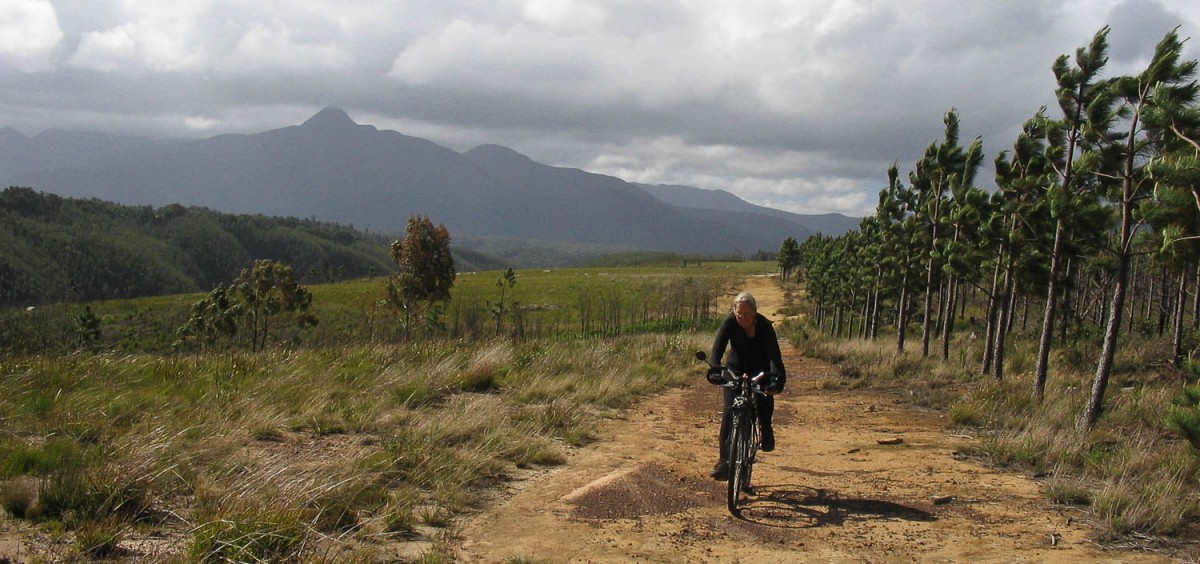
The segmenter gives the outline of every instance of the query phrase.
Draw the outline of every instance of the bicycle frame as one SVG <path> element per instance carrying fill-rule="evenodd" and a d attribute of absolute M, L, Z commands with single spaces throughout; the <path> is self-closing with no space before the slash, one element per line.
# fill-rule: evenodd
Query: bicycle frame
<path fill-rule="evenodd" d="M 727 502 L 729 511 L 736 517 L 741 517 L 738 505 L 742 494 L 751 492 L 751 484 L 752 469 L 759 446 L 760 439 L 757 427 L 757 395 L 766 395 L 759 382 L 768 375 L 765 371 L 752 376 L 748 373 L 738 374 L 724 366 L 720 366 L 709 363 L 710 367 L 720 370 L 724 381 L 720 386 L 736 390 L 730 409 L 730 430 L 724 448 L 728 449 L 725 454 L 727 462 L 730 466 L 730 475 L 727 484 Z M 696 358 L 707 363 L 707 355 L 702 351 L 697 351 Z"/>
<path fill-rule="evenodd" d="M 751 493 L 752 471 L 759 445 L 760 438 L 757 426 L 757 396 L 764 393 L 758 383 L 767 373 L 760 373 L 754 376 L 747 374 L 737 374 L 726 369 L 722 372 L 728 382 L 724 386 L 737 390 L 730 408 L 730 429 L 727 446 L 728 450 L 727 459 L 730 466 L 730 478 L 727 484 L 727 506 L 732 515 L 740 517 L 739 503 L 743 493 Z"/>

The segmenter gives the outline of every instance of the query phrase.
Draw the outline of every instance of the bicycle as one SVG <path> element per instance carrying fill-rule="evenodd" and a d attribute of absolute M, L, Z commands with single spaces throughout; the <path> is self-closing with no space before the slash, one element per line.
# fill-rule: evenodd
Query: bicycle
<path fill-rule="evenodd" d="M 738 374 L 723 366 L 709 364 L 711 368 L 720 370 L 723 382 L 715 384 L 733 389 L 736 393 L 730 408 L 730 430 L 728 438 L 726 460 L 730 467 L 730 474 L 727 483 L 727 508 L 734 517 L 741 517 L 738 506 L 743 494 L 753 495 L 751 484 L 753 466 L 760 443 L 760 438 L 758 430 L 757 396 L 767 394 L 759 382 L 769 375 L 765 371 L 753 376 L 747 373 Z M 707 355 L 702 351 L 695 353 L 698 360 L 707 362 Z"/>

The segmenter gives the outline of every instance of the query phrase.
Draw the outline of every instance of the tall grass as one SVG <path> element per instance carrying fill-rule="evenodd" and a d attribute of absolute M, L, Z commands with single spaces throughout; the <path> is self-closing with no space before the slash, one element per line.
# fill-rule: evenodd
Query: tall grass
<path fill-rule="evenodd" d="M 9 516 L 34 521 L 71 539 L 77 559 L 121 555 L 119 545 L 134 536 L 159 533 L 188 540 L 170 549 L 178 559 L 271 561 L 368 559 L 380 542 L 432 541 L 426 560 L 448 559 L 455 515 L 479 504 L 489 488 L 528 468 L 563 463 L 568 450 L 594 441 L 597 421 L 681 381 L 696 369 L 689 352 L 703 347 L 716 317 L 714 299 L 734 281 L 775 268 L 769 263 L 695 263 L 680 267 L 597 267 L 519 272 L 508 317 L 494 318 L 487 310 L 496 299 L 496 273 L 463 274 L 456 283 L 452 302 L 433 317 L 423 340 L 400 344 L 397 315 L 379 303 L 383 278 L 311 287 L 319 327 L 303 332 L 282 328 L 274 342 L 282 346 L 257 353 L 234 349 L 200 351 L 177 346 L 175 332 L 200 294 L 74 305 L 68 304 L 0 312 L 0 453 L 0 505 Z M 78 341 L 72 319 L 85 306 L 101 319 L 99 339 Z"/>
<path fill-rule="evenodd" d="M 0 411 L 5 431 L 0 438 L 0 500 L 9 514 L 63 527 L 78 540 L 79 555 L 104 556 L 132 530 L 173 530 L 190 536 L 187 546 L 177 547 L 181 556 L 202 561 L 306 559 L 327 550 L 331 544 L 381 538 L 399 542 L 427 534 L 422 530 L 479 504 L 482 492 L 523 468 L 563 463 L 566 450 L 591 441 L 597 420 L 695 374 L 690 355 L 708 335 L 647 335 L 597 339 L 504 341 L 446 341 L 244 353 L 163 356 L 153 355 L 85 354 L 0 358 Z"/>

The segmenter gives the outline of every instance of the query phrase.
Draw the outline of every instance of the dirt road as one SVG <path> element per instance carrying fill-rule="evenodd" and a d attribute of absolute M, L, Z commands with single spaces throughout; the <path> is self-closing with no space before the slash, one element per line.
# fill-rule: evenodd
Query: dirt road
<path fill-rule="evenodd" d="M 619 562 L 764 562 L 816 561 L 835 562 L 1166 562 L 1155 554 L 1104 550 L 1087 540 L 1093 532 L 1077 512 L 1049 504 L 1032 478 L 993 471 L 955 456 L 955 451 L 971 438 L 951 436 L 937 415 L 908 410 L 890 396 L 870 392 L 825 390 L 818 384 L 835 370 L 783 344 L 789 376 L 788 390 L 776 400 L 777 451 L 761 454 L 754 475 L 758 492 L 737 520 L 726 511 L 723 486 L 706 475 L 716 457 L 716 431 L 720 413 L 719 392 L 699 378 L 688 388 L 671 391 L 599 430 L 601 441 L 573 453 L 566 465 L 519 482 L 489 510 L 464 523 L 457 557 L 466 562 L 526 561 L 588 563 Z M 764 314 L 774 319 L 784 297 L 772 279 L 749 281 Z"/>

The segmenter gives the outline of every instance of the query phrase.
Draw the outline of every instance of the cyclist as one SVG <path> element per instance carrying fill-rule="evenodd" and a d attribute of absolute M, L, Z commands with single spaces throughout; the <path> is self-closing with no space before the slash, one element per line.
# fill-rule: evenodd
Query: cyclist
<path fill-rule="evenodd" d="M 782 390 L 786 381 L 786 374 L 776 333 L 770 320 L 757 312 L 757 302 L 749 292 L 742 292 L 735 297 L 731 314 L 723 321 L 716 335 L 712 350 L 711 359 L 712 365 L 720 365 L 728 345 L 729 355 L 724 364 L 733 372 L 756 374 L 764 371 L 772 376 L 764 388 L 767 396 L 760 396 L 757 402 L 757 409 L 761 430 L 761 448 L 765 453 L 774 450 L 775 440 L 772 424 L 774 405 L 774 395 Z M 729 465 L 727 459 L 727 443 L 730 432 L 731 418 L 730 409 L 735 393 L 732 388 L 722 387 L 724 407 L 719 435 L 719 460 L 710 474 L 715 480 L 729 480 Z M 719 369 L 710 369 L 708 376 L 709 382 L 720 383 L 722 377 Z"/>

